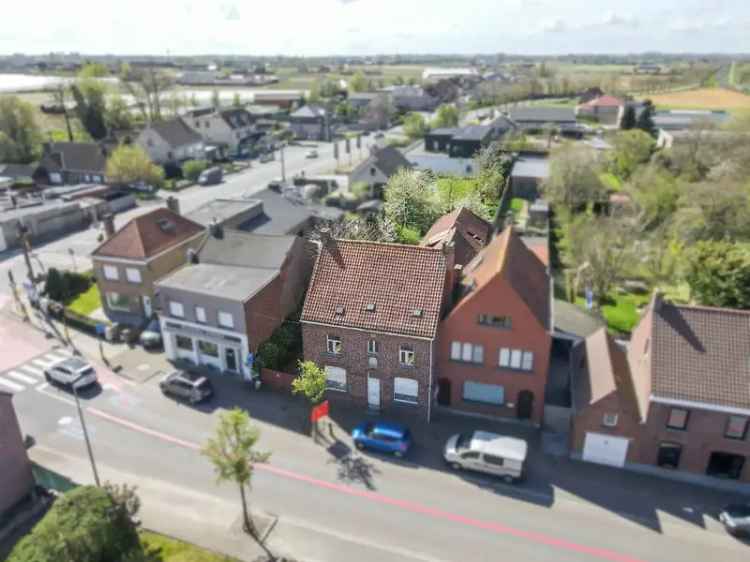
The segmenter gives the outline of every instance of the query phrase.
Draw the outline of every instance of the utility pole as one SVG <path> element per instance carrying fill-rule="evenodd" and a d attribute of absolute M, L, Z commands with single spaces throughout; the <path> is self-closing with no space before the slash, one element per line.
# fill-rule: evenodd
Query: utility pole
<path fill-rule="evenodd" d="M 77 390 L 75 386 L 80 379 L 76 379 L 71 386 L 73 390 L 78 414 L 83 432 L 88 454 L 92 469 L 96 486 L 101 488 L 101 484 L 96 466 L 90 441 L 82 409 L 81 408 Z"/>
<path fill-rule="evenodd" d="M 19 224 L 18 231 L 25 262 L 27 267 L 27 273 L 29 281 L 34 285 L 34 274 L 32 266 L 31 257 L 30 259 L 31 246 L 28 235 L 28 227 L 22 224 Z"/>
<path fill-rule="evenodd" d="M 280 161 L 281 165 L 282 183 L 286 182 L 285 168 L 284 151 L 285 145 L 283 142 L 280 147 Z"/>

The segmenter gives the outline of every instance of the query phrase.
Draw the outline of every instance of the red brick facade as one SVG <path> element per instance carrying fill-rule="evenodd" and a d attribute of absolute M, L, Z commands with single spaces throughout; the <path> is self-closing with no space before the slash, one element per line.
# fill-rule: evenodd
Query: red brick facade
<path fill-rule="evenodd" d="M 386 412 L 396 409 L 411 411 L 426 419 L 428 418 L 430 391 L 430 375 L 434 357 L 431 357 L 432 341 L 401 336 L 388 335 L 346 328 L 303 323 L 302 327 L 304 354 L 305 360 L 311 360 L 322 367 L 339 367 L 346 370 L 346 391 L 332 390 L 327 391 L 327 398 L 333 401 L 343 400 L 354 403 L 364 408 L 368 408 L 368 378 L 378 379 L 380 383 L 380 410 Z M 417 404 L 394 401 L 394 379 L 397 377 L 416 380 L 418 385 Z M 408 367 L 400 364 L 399 357 L 400 346 L 409 346 L 415 353 L 414 367 Z M 334 355 L 327 352 L 327 335 L 337 336 L 341 338 L 341 354 Z M 368 343 L 371 339 L 377 342 L 377 354 L 368 354 Z M 370 367 L 370 357 L 377 359 L 377 367 Z"/>

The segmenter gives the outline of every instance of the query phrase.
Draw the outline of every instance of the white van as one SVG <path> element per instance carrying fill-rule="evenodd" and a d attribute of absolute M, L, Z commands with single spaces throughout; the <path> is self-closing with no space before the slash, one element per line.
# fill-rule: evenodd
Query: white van
<path fill-rule="evenodd" d="M 527 454 L 527 444 L 524 440 L 483 431 L 474 431 L 473 433 L 459 434 L 453 436 L 447 441 L 444 451 L 444 457 L 451 467 L 457 470 L 464 469 L 473 470 L 499 476 L 506 482 L 511 483 L 523 478 L 525 461 Z"/>

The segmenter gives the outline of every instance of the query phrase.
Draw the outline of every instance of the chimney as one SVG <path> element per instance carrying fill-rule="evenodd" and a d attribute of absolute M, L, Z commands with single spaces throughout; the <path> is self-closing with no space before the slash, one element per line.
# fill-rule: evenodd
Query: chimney
<path fill-rule="evenodd" d="M 653 295 L 653 311 L 659 312 L 662 306 L 664 294 L 662 290 L 656 288 Z"/>
<path fill-rule="evenodd" d="M 187 253 L 187 262 L 191 264 L 198 264 L 199 262 L 199 258 L 198 254 L 194 248 L 188 248 Z"/>
<path fill-rule="evenodd" d="M 223 227 L 218 221 L 215 216 L 211 222 L 209 226 L 209 230 L 211 235 L 215 238 L 219 239 L 223 239 Z"/>
<path fill-rule="evenodd" d="M 102 217 L 105 232 L 105 236 L 107 240 L 113 236 L 115 232 L 114 219 L 114 215 L 110 213 Z"/>
<path fill-rule="evenodd" d="M 327 227 L 323 227 L 319 229 L 319 234 L 322 247 L 330 247 L 333 242 L 333 238 L 332 238 L 330 229 Z"/>
<path fill-rule="evenodd" d="M 452 306 L 454 287 L 460 274 L 460 266 L 455 265 L 455 244 L 452 242 L 441 245 L 441 249 L 445 257 L 446 265 L 445 276 L 446 274 L 443 296 L 444 309 L 445 311 L 449 310 Z M 456 271 L 457 266 L 459 268 L 458 272 Z"/>
<path fill-rule="evenodd" d="M 167 208 L 176 214 L 180 215 L 180 206 L 179 199 L 173 196 L 169 196 L 166 200 Z"/>

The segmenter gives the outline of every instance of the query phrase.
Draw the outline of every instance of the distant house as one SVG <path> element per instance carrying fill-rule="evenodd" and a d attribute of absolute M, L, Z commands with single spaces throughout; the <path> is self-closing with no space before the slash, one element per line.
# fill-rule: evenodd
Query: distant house
<path fill-rule="evenodd" d="M 544 157 L 528 156 L 522 156 L 515 161 L 512 168 L 510 176 L 510 185 L 514 196 L 526 199 L 533 202 L 540 197 L 542 184 L 549 176 L 549 172 L 550 164 L 548 159 Z"/>
<path fill-rule="evenodd" d="M 0 449 L 2 453 L 0 457 L 0 518 L 31 493 L 35 484 L 32 472 L 31 463 L 28 457 L 21 430 L 12 402 L 12 394 L 0 389 Z"/>
<path fill-rule="evenodd" d="M 410 169 L 413 167 L 403 154 L 395 147 L 387 146 L 380 149 L 376 149 L 371 156 L 355 167 L 349 176 L 349 185 L 351 186 L 359 182 L 363 182 L 369 185 L 374 196 L 381 192 L 383 187 L 393 175 L 402 169 Z"/>
<path fill-rule="evenodd" d="M 436 221 L 425 235 L 420 243 L 421 246 L 441 248 L 451 244 L 453 248 L 455 265 L 464 267 L 491 241 L 493 229 L 492 225 L 468 209 L 463 207 L 441 217 Z"/>
<path fill-rule="evenodd" d="M 4 178 L 11 187 L 19 184 L 33 182 L 33 178 L 35 170 L 34 166 L 21 164 L 4 164 L 0 163 L 0 178 Z"/>
<path fill-rule="evenodd" d="M 161 164 L 169 162 L 179 162 L 191 159 L 202 159 L 205 155 L 205 146 L 201 135 L 192 130 L 180 117 L 152 124 L 143 130 L 138 136 L 135 142 L 148 153 L 149 157 L 156 163 Z"/>
<path fill-rule="evenodd" d="M 579 98 L 579 104 L 584 104 L 595 99 L 605 95 L 605 92 L 600 88 L 595 86 L 587 89 L 582 92 Z"/>
<path fill-rule="evenodd" d="M 217 110 L 213 108 L 200 108 L 189 111 L 182 116 L 184 123 L 200 136 L 206 145 L 217 147 L 222 152 L 234 155 L 241 153 L 243 148 L 252 145 L 261 135 L 255 126 L 257 117 L 243 108 L 221 109 Z"/>
<path fill-rule="evenodd" d="M 452 158 L 473 158 L 483 148 L 492 142 L 501 138 L 506 134 L 516 129 L 516 125 L 506 117 L 500 116 L 488 124 L 451 128 L 440 128 L 429 131 L 425 136 L 425 151 L 430 152 L 447 152 Z"/>
<path fill-rule="evenodd" d="M 311 105 L 305 105 L 300 108 L 289 115 L 290 129 L 297 139 L 316 140 L 321 140 L 325 141 L 330 140 L 330 130 L 327 113 L 325 108 Z"/>
<path fill-rule="evenodd" d="M 387 93 L 391 96 L 392 103 L 396 110 L 403 112 L 416 111 L 432 111 L 439 105 L 440 100 L 426 92 L 425 89 L 418 86 L 411 86 L 406 85 L 402 86 L 389 86 L 379 91 Z"/>
<path fill-rule="evenodd" d="M 604 95 L 577 106 L 576 113 L 579 116 L 586 116 L 594 119 L 600 123 L 606 125 L 619 126 L 622 117 L 626 106 L 624 100 L 613 96 Z"/>
<path fill-rule="evenodd" d="M 106 164 L 109 150 L 104 144 L 94 143 L 61 142 L 44 143 L 42 147 L 42 155 L 39 163 L 33 174 L 34 180 L 45 185 L 53 185 L 87 183 L 103 183 L 107 182 L 106 173 Z"/>
<path fill-rule="evenodd" d="M 476 78 L 480 77 L 479 72 L 476 68 L 468 68 L 470 67 L 460 68 L 434 67 L 428 67 L 423 70 L 422 76 L 422 80 L 426 82 L 450 78 Z"/>
<path fill-rule="evenodd" d="M 750 489 L 750 442 L 747 437 L 750 420 L 750 364 L 750 333 L 747 328 L 750 318 L 748 311 L 671 304 L 657 294 L 646 309 L 627 346 L 617 343 L 602 329 L 587 338 L 575 363 L 577 368 L 573 383 L 573 416 L 571 442 L 573 454 L 591 462 L 670 475 L 690 481 L 736 483 L 746 491 Z"/>
<path fill-rule="evenodd" d="M 729 119 L 729 114 L 725 111 L 693 110 L 672 110 L 668 111 L 656 111 L 653 115 L 654 128 L 666 131 L 682 131 L 687 130 L 694 126 L 704 124 L 710 127 L 718 127 L 726 123 Z"/>
<path fill-rule="evenodd" d="M 353 108 L 358 110 L 362 110 L 368 107 L 372 101 L 385 94 L 374 92 L 362 92 L 360 93 L 354 92 L 349 94 L 347 100 Z"/>
<path fill-rule="evenodd" d="M 518 107 L 511 110 L 509 116 L 521 129 L 528 131 L 538 131 L 542 130 L 549 125 L 554 126 L 559 128 L 565 126 L 573 126 L 577 124 L 575 112 L 573 108 L 549 107 L 538 105 L 530 105 L 532 106 Z"/>
<path fill-rule="evenodd" d="M 304 92 L 296 90 L 283 90 L 275 91 L 267 90 L 265 91 L 257 91 L 253 93 L 253 103 L 257 105 L 271 105 L 278 106 L 286 110 L 292 110 L 300 106 L 304 103 Z"/>

